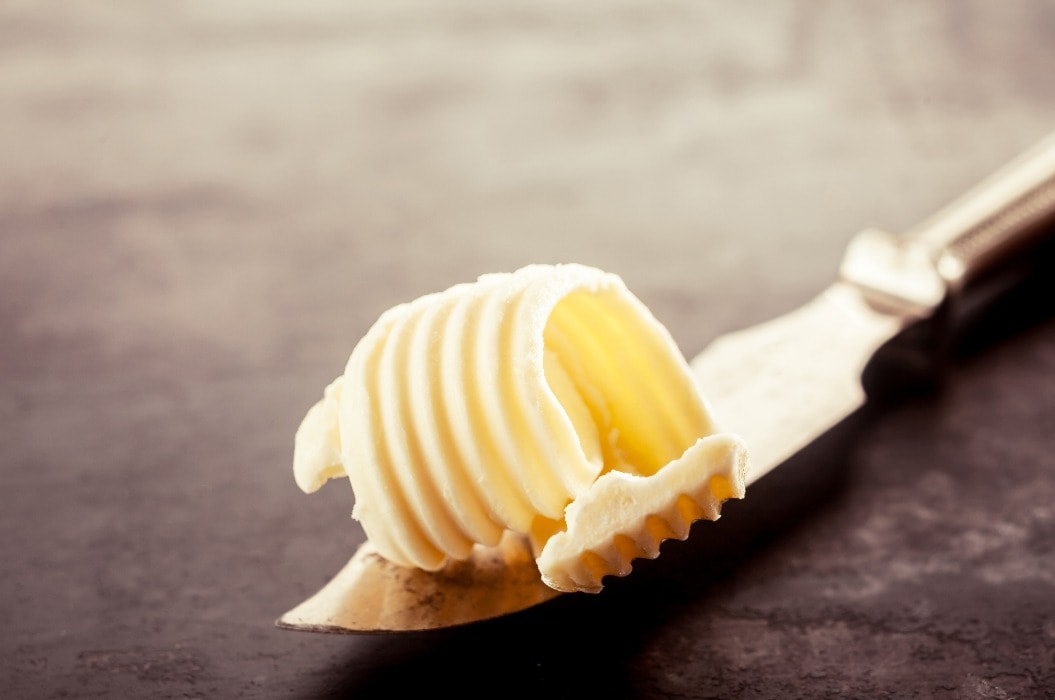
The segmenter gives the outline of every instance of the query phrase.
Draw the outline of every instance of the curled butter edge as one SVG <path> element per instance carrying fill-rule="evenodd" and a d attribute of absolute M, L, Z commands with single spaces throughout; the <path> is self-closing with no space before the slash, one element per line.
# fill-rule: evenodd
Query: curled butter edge
<path fill-rule="evenodd" d="M 436 571 L 450 559 L 465 559 L 474 545 L 494 546 L 507 529 L 530 536 L 544 583 L 558 590 L 598 592 L 606 575 L 627 575 L 634 557 L 657 557 L 662 539 L 684 539 L 693 520 L 718 518 L 722 500 L 743 497 L 747 455 L 739 438 L 719 432 L 692 373 L 670 335 L 617 276 L 581 265 L 534 266 L 508 274 L 492 274 L 386 311 L 354 349 L 344 372 L 307 413 L 295 437 L 294 474 L 299 487 L 310 494 L 329 479 L 348 475 L 355 497 L 354 514 L 381 555 L 398 564 Z"/>
<path fill-rule="evenodd" d="M 614 471 L 601 476 L 588 491 L 570 504 L 565 515 L 566 529 L 551 536 L 543 547 L 537 561 L 544 582 L 552 588 L 564 591 L 600 592 L 604 575 L 624 576 L 630 573 L 633 560 L 639 558 L 655 559 L 659 554 L 661 542 L 668 539 L 686 540 L 693 522 L 701 519 L 718 520 L 722 503 L 729 498 L 744 498 L 747 463 L 747 449 L 736 435 L 718 434 L 701 438 L 680 457 L 649 478 Z"/>

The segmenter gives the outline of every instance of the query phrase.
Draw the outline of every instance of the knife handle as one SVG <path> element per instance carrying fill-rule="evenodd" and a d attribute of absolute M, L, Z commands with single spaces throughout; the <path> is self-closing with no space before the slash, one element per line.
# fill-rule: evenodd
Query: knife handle
<path fill-rule="evenodd" d="M 864 230 L 851 241 L 840 271 L 842 279 L 856 287 L 873 310 L 899 318 L 903 330 L 873 355 L 861 377 L 870 397 L 895 397 L 940 383 L 951 351 L 983 320 L 998 314 L 988 314 L 1000 299 L 1023 298 L 1033 305 L 1050 303 L 1051 283 L 1037 294 L 1035 280 L 1050 278 L 1055 259 L 1055 133 L 924 221 L 899 236 L 876 230 Z M 1006 294 L 1017 285 L 1025 295 Z M 1022 305 L 1010 307 L 1022 314 Z"/>
<path fill-rule="evenodd" d="M 906 232 L 905 238 L 927 249 L 939 275 L 954 295 L 975 279 L 998 267 L 1005 261 L 1027 252 L 1032 248 L 1055 222 L 1055 132 L 1028 151 L 932 216 Z"/>
<path fill-rule="evenodd" d="M 1028 151 L 936 213 L 900 236 L 876 230 L 866 230 L 852 239 L 840 271 L 841 277 L 859 288 L 874 307 L 909 320 L 931 317 L 940 307 L 956 305 L 965 292 L 980 286 L 976 282 L 1005 267 L 1005 263 L 1021 259 L 1042 241 L 1055 225 L 1055 136 L 1054 132 Z"/>

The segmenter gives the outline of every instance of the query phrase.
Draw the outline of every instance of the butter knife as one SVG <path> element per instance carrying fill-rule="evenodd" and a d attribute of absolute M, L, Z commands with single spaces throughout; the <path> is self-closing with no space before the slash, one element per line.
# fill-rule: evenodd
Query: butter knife
<path fill-rule="evenodd" d="M 1055 137 L 1054 133 L 1026 153 L 902 236 L 869 229 L 852 238 L 834 283 L 802 308 L 757 326 L 720 337 L 690 362 L 724 429 L 741 435 L 750 449 L 752 466 L 746 481 L 752 484 L 862 406 L 866 399 L 861 374 L 883 346 L 921 327 L 940 340 L 948 331 L 945 327 L 997 271 L 1015 270 L 1055 230 Z M 523 538 L 508 534 L 497 548 L 475 547 L 472 557 L 433 573 L 397 566 L 384 559 L 366 541 L 347 564 L 321 591 L 280 617 L 275 624 L 280 628 L 315 632 L 376 633 L 427 630 L 466 624 L 523 610 L 561 595 L 541 583 L 529 545 Z"/>

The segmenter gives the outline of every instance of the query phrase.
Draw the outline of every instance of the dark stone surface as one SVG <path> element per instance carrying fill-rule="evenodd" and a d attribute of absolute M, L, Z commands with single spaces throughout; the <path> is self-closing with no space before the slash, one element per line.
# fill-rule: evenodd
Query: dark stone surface
<path fill-rule="evenodd" d="M 1005 308 L 959 355 L 941 389 L 874 406 L 757 485 L 745 500 L 598 596 L 574 596 L 511 618 L 459 630 L 395 637 L 336 637 L 276 631 L 272 619 L 320 586 L 346 559 L 362 536 L 348 519 L 351 494 L 336 484 L 309 498 L 294 487 L 289 463 L 295 426 L 374 318 L 395 302 L 527 262 L 580 261 L 620 273 L 692 355 L 718 334 L 793 309 L 829 282 L 849 236 L 865 226 L 907 227 L 1047 132 L 1055 123 L 1055 7 L 1046 2 L 491 3 L 469 0 L 452 3 L 180 3 L 175 5 L 26 3 L 0 8 L 0 594 L 0 697 L 396 697 L 403 691 L 477 696 L 762 698 L 863 697 L 1038 698 L 1055 696 L 1055 323 L 1050 286 Z"/>

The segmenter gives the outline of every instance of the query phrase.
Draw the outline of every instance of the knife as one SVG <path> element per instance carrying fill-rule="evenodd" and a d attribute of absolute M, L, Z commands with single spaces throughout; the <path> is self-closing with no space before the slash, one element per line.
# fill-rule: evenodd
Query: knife
<path fill-rule="evenodd" d="M 954 320 L 993 279 L 1018 279 L 1037 246 L 1049 244 L 1055 219 L 1055 133 L 941 210 L 900 236 L 877 230 L 862 231 L 849 244 L 835 281 L 807 305 L 773 320 L 717 338 L 690 363 L 723 428 L 744 438 L 751 455 L 750 485 L 861 407 L 866 398 L 861 375 L 882 348 L 923 328 L 931 338 L 947 339 Z M 509 532 L 496 548 L 476 547 L 467 561 L 454 561 L 436 573 L 394 565 L 381 557 L 367 541 L 345 566 L 323 589 L 275 621 L 279 628 L 316 632 L 367 633 L 416 631 L 461 625 L 516 612 L 561 595 L 541 582 L 530 547 L 525 539 Z M 937 363 L 941 342 L 929 347 Z"/>

